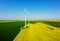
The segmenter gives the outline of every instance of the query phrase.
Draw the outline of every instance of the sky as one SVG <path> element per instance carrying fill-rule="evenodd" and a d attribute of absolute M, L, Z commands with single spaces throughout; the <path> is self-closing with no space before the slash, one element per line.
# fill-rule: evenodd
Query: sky
<path fill-rule="evenodd" d="M 27 13 L 27 20 L 31 20 L 40 19 L 60 19 L 60 0 L 0 0 L 0 20 L 24 20 L 25 19 L 24 14 L 24 8 L 26 8 L 29 13 L 28 15 Z"/>

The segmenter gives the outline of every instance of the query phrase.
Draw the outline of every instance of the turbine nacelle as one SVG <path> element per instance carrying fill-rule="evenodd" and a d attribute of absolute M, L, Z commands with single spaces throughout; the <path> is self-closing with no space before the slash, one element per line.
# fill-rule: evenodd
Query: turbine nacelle
<path fill-rule="evenodd" d="M 30 11 L 28 9 L 24 8 L 25 15 L 26 14 L 31 14 L 27 11 Z"/>

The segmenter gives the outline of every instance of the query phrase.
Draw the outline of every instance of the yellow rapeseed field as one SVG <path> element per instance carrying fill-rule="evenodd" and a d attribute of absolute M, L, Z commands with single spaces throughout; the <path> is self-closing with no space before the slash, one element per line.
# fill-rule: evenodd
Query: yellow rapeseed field
<path fill-rule="evenodd" d="M 28 28 L 22 29 L 20 33 L 18 34 L 14 40 L 15 41 L 60 41 L 60 29 L 53 26 L 41 23 L 38 23 L 34 24 L 27 24 Z"/>

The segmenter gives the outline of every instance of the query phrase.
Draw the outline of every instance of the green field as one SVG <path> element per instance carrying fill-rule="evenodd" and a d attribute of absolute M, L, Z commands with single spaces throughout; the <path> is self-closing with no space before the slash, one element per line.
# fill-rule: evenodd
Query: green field
<path fill-rule="evenodd" d="M 21 27 L 25 26 L 24 25 L 24 21 L 14 21 L 12 22 L 6 22 L 0 23 L 0 41 L 12 41 L 16 36 L 19 32 Z M 30 23 L 42 22 L 43 23 L 51 25 L 58 27 L 60 27 L 60 22 L 56 22 L 46 21 L 30 21 Z"/>
<path fill-rule="evenodd" d="M 17 22 L 10 22 L 0 23 L 0 41 L 12 41 L 18 33 L 19 32 L 21 27 L 24 26 L 24 22 L 22 20 L 21 22 L 19 21 Z"/>

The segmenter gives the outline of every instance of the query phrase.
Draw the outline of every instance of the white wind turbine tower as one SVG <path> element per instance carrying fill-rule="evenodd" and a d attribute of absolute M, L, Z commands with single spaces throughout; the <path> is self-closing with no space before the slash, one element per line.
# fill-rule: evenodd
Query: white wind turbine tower
<path fill-rule="evenodd" d="M 26 27 L 26 9 L 24 9 L 25 17 L 25 29 Z"/>

